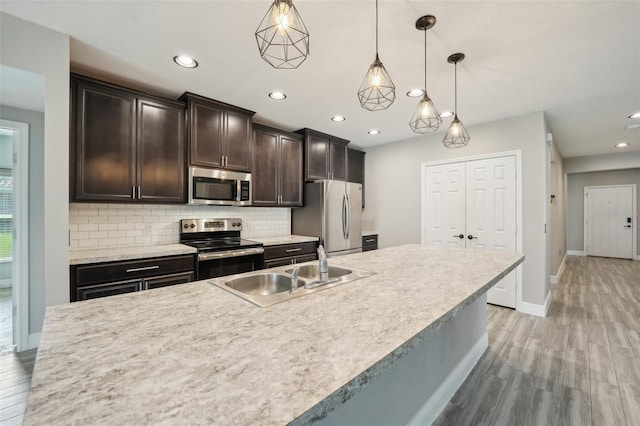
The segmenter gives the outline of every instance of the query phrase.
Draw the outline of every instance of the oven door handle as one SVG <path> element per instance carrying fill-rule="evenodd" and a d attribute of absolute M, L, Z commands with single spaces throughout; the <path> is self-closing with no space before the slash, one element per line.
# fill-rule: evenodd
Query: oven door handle
<path fill-rule="evenodd" d="M 264 248 L 260 247 L 255 248 L 250 248 L 238 250 L 232 250 L 224 251 L 209 253 L 202 253 L 198 255 L 198 261 L 204 261 L 214 259 L 230 258 L 264 253 Z"/>

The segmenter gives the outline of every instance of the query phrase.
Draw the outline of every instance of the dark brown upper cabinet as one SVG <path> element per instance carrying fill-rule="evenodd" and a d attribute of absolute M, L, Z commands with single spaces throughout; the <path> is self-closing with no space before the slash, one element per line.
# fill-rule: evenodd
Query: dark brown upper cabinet
<path fill-rule="evenodd" d="M 252 179 L 253 192 L 252 197 L 254 206 L 283 206 L 288 207 L 303 206 L 303 157 L 302 136 L 260 125 L 254 123 L 253 127 L 254 135 L 254 153 Z"/>
<path fill-rule="evenodd" d="M 78 75 L 72 74 L 71 85 L 72 90 L 71 148 L 71 201 L 181 203 L 185 202 L 185 184 L 184 103 L 166 100 Z"/>
<path fill-rule="evenodd" d="M 252 118 L 255 112 L 247 110 L 187 92 L 180 99 L 187 103 L 187 142 L 189 154 L 189 164 L 193 166 L 209 167 L 250 172 L 252 164 Z"/>
<path fill-rule="evenodd" d="M 310 181 L 324 179 L 347 180 L 347 146 L 349 141 L 313 130 L 307 128 L 296 131 L 304 136 L 304 176 L 305 180 Z"/>
<path fill-rule="evenodd" d="M 365 194 L 364 186 L 365 182 L 365 152 L 349 148 L 347 150 L 347 181 L 352 182 L 358 183 L 362 184 L 362 206 L 364 209 L 365 202 L 364 198 Z"/>

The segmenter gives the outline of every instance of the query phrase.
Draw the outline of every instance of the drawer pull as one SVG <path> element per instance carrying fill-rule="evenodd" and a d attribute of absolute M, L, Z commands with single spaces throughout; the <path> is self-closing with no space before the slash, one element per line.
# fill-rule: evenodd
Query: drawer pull
<path fill-rule="evenodd" d="M 364 241 L 368 243 L 372 242 L 375 242 L 375 239 L 368 239 Z"/>
<path fill-rule="evenodd" d="M 151 270 L 159 269 L 161 267 L 157 265 L 156 266 L 152 266 L 136 268 L 128 269 L 125 271 L 128 273 L 144 271 Z"/>
<path fill-rule="evenodd" d="M 288 253 L 293 252 L 297 252 L 302 250 L 302 248 L 294 248 L 290 249 L 287 249 L 286 252 Z"/>

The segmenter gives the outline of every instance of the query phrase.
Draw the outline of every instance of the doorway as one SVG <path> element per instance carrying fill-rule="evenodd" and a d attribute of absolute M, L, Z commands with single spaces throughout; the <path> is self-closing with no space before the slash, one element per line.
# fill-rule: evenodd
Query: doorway
<path fill-rule="evenodd" d="M 633 259 L 636 252 L 635 224 L 636 199 L 635 201 L 636 185 L 593 186 L 584 188 L 584 207 L 585 251 L 588 256 L 610 257 L 614 258 Z"/>
<path fill-rule="evenodd" d="M 518 153 L 507 153 L 464 159 L 452 162 L 432 163 L 423 164 L 423 230 L 422 243 L 429 245 L 446 245 L 472 249 L 482 249 L 503 250 L 511 252 L 521 251 L 522 243 L 517 233 L 518 226 L 521 216 L 518 176 L 517 171 L 521 162 Z M 512 308 L 516 308 L 518 297 L 518 284 L 521 271 L 519 267 L 500 281 L 486 294 L 489 303 Z"/>
<path fill-rule="evenodd" d="M 0 352 L 26 349 L 28 344 L 28 152 L 29 124 L 6 120 L 0 120 L 0 289 Z"/>

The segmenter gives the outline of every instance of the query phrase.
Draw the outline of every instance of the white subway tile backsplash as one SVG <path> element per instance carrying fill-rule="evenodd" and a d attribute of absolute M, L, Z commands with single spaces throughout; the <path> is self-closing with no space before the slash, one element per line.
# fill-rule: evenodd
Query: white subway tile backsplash
<path fill-rule="evenodd" d="M 179 220 L 184 219 L 217 217 L 224 218 L 241 218 L 243 222 L 242 238 L 278 236 L 290 234 L 291 212 L 289 208 L 244 208 L 228 207 L 119 204 L 87 203 L 71 203 L 69 210 L 70 247 L 77 248 L 112 247 L 138 245 L 178 243 L 179 239 Z"/>

